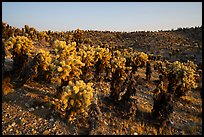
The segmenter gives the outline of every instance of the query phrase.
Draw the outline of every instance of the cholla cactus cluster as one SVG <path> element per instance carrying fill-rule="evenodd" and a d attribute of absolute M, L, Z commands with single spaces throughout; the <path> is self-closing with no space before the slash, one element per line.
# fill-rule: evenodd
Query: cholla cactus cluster
<path fill-rule="evenodd" d="M 85 66 L 89 68 L 90 67 L 94 66 L 95 62 L 96 62 L 95 57 L 95 52 L 96 54 L 95 49 L 96 48 L 89 46 L 91 45 L 85 46 L 83 44 L 83 46 L 79 51 L 77 54 L 82 57 L 82 61 L 85 65 Z"/>
<path fill-rule="evenodd" d="M 79 78 L 82 73 L 81 69 L 85 64 L 81 62 L 81 56 L 78 56 L 76 53 L 76 43 L 74 42 L 71 44 L 66 45 L 66 42 L 64 41 L 57 41 L 59 40 L 55 41 L 54 48 L 55 56 L 52 61 L 50 65 L 50 68 L 53 73 L 52 80 L 50 80 L 54 83 L 58 83 L 60 85 L 62 80 L 67 81 L 68 81 L 72 80 L 76 78 L 79 79 Z"/>
<path fill-rule="evenodd" d="M 15 71 L 15 74 L 13 75 L 18 75 L 21 70 L 25 65 L 28 61 L 31 56 L 32 58 L 32 53 L 34 50 L 34 48 L 32 40 L 31 40 L 24 36 L 18 36 L 16 37 L 10 37 L 5 43 L 6 51 L 8 51 L 10 52 L 12 56 L 11 56 L 13 59 L 13 71 Z"/>
<path fill-rule="evenodd" d="M 118 51 L 114 51 L 113 55 L 114 53 L 112 60 L 111 61 L 112 73 L 115 73 L 116 71 L 116 70 L 121 72 L 121 80 L 125 80 L 127 75 L 126 74 L 125 72 L 126 66 L 125 67 L 126 58 L 122 56 L 121 52 L 117 50 Z"/>
<path fill-rule="evenodd" d="M 82 115 L 86 117 L 87 115 L 88 117 L 88 110 L 92 100 L 93 100 L 93 94 L 94 90 L 92 87 L 93 83 L 89 83 L 85 84 L 83 80 L 78 80 L 80 81 L 73 82 L 69 81 L 69 85 L 65 86 L 62 87 L 63 91 L 61 96 L 60 99 L 56 99 L 51 103 L 55 105 L 55 108 L 58 112 L 59 110 L 61 114 L 65 116 L 67 113 L 67 111 L 69 111 L 68 120 L 69 122 L 73 122 L 75 120 L 76 116 Z"/>
<path fill-rule="evenodd" d="M 44 71 L 48 71 L 49 70 L 49 66 L 52 60 L 52 58 L 51 54 L 47 51 L 45 51 L 41 49 L 41 51 L 40 49 L 38 53 L 41 54 L 40 59 L 40 64 Z"/>
<path fill-rule="evenodd" d="M 11 53 L 14 57 L 17 56 L 25 55 L 25 54 L 29 56 L 31 56 L 31 52 L 32 52 L 34 48 L 32 40 L 29 40 L 27 37 L 23 36 L 18 36 L 16 37 L 10 37 L 5 43 L 6 50 L 11 52 Z"/>
<path fill-rule="evenodd" d="M 133 61 L 135 66 L 140 67 L 138 66 L 144 67 L 146 63 L 148 60 L 148 55 L 146 53 L 142 52 L 135 52 L 133 55 L 132 61 Z"/>
<path fill-rule="evenodd" d="M 195 73 L 197 66 L 197 65 L 190 61 L 189 61 L 185 63 L 183 63 L 176 61 L 177 62 L 173 62 L 172 65 L 171 65 L 166 69 L 170 69 L 169 70 L 168 72 L 176 75 L 176 80 L 179 81 L 179 79 L 182 85 L 182 89 L 184 89 L 184 91 L 191 90 L 192 88 L 196 88 L 197 86 L 196 80 L 195 77 Z"/>
<path fill-rule="evenodd" d="M 25 29 L 21 34 L 25 36 L 15 36 L 12 32 L 12 37 L 5 41 L 5 46 L 7 51 L 10 51 L 13 56 L 15 64 L 20 70 L 30 56 L 31 58 L 33 51 L 37 56 L 36 67 L 38 71 L 38 75 L 43 74 L 40 72 L 49 72 L 44 74 L 49 75 L 50 81 L 57 84 L 57 89 L 60 93 L 60 95 L 50 101 L 61 114 L 68 117 L 68 121 L 72 122 L 79 116 L 88 116 L 88 111 L 92 101 L 94 90 L 92 84 L 87 78 L 94 79 L 89 77 L 93 73 L 95 73 L 95 78 L 101 79 L 101 77 L 107 77 L 110 82 L 110 97 L 113 97 L 117 102 L 121 96 L 122 100 L 129 100 L 131 95 L 135 94 L 136 89 L 135 89 L 137 82 L 134 77 L 134 73 L 138 67 L 144 67 L 149 59 L 147 54 L 143 52 L 139 52 L 135 51 L 131 48 L 123 49 L 116 48 L 110 43 L 105 48 L 103 44 L 100 40 L 99 42 L 101 46 L 97 46 L 83 45 L 83 31 L 78 29 L 74 33 L 73 35 L 69 35 L 69 40 L 66 36 L 66 33 L 60 32 L 38 32 L 25 25 Z M 160 61 L 157 61 L 155 65 L 158 69 L 167 79 L 171 75 L 175 75 L 175 81 L 171 83 L 176 88 L 167 88 L 170 89 L 178 89 L 174 92 L 185 92 L 197 87 L 195 75 L 197 67 L 194 63 L 190 61 L 183 63 L 177 61 L 172 63 Z M 34 50 L 33 42 L 29 38 L 48 41 L 52 44 L 52 51 L 39 50 L 38 52 Z M 6 29 L 6 24 L 2 22 L 2 27 Z M 104 93 L 108 92 L 107 86 L 103 91 Z M 66 44 L 66 39 L 70 43 Z M 153 59 L 153 54 L 149 56 Z M 108 78 L 108 72 L 111 76 Z M 125 91 L 124 95 L 120 94 Z M 22 32 L 19 29 L 19 34 Z M 59 38 L 63 36 L 60 40 Z M 107 76 L 104 76 L 105 73 Z M 4 84 L 8 81 L 4 82 Z"/>

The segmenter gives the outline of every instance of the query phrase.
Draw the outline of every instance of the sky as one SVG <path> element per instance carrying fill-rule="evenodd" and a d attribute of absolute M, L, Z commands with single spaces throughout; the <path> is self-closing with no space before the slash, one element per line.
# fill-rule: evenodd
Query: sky
<path fill-rule="evenodd" d="M 85 30 L 96 30 L 123 31 L 129 32 L 134 31 L 150 31 L 167 30 L 176 29 L 180 27 L 193 27 L 202 25 L 202 2 L 2 2 L 2 21 L 7 23 L 12 26 L 20 28 L 24 27 L 26 24 L 30 26 L 35 28 L 40 31 L 48 30 L 57 31 L 64 31 L 75 30 L 78 28 Z"/>

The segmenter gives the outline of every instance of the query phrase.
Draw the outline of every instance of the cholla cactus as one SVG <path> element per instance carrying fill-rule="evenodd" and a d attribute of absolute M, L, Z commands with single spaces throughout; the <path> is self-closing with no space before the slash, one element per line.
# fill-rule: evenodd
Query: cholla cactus
<path fill-rule="evenodd" d="M 58 99 L 53 99 L 51 102 L 55 107 L 56 110 L 60 112 L 63 116 L 67 116 L 68 121 L 72 123 L 76 118 L 78 116 L 82 115 L 86 117 L 88 116 L 89 106 L 90 106 L 93 99 L 93 94 L 94 90 L 92 87 L 93 83 L 89 83 L 85 84 L 83 80 L 79 80 L 79 81 L 74 82 L 76 83 L 69 81 L 69 82 L 67 86 L 63 86 L 62 89 L 63 90 L 62 93 L 61 97 Z"/>
<path fill-rule="evenodd" d="M 133 55 L 132 61 L 133 61 L 135 66 L 140 67 L 144 67 L 146 63 L 148 60 L 148 55 L 146 53 L 142 52 L 135 52 Z"/>
<path fill-rule="evenodd" d="M 53 51 L 55 52 L 55 56 L 53 58 L 51 63 L 49 67 L 52 72 L 53 75 L 51 81 L 60 85 L 61 85 L 62 81 L 68 81 L 76 79 L 80 79 L 80 76 L 82 73 L 81 69 L 85 64 L 81 62 L 82 58 L 82 57 L 78 55 L 77 56 L 76 47 L 76 43 L 74 42 L 71 44 L 66 45 L 66 42 L 64 41 L 60 41 L 56 40 L 54 46 Z"/>
<path fill-rule="evenodd" d="M 176 76 L 172 79 L 174 79 L 174 81 L 171 80 L 171 84 L 173 81 L 174 84 L 171 85 L 175 85 L 177 87 L 174 87 L 175 90 L 173 92 L 179 97 L 183 95 L 189 90 L 193 89 L 197 87 L 196 79 L 195 75 L 196 76 L 195 72 L 196 72 L 197 65 L 195 64 L 191 61 L 187 61 L 186 63 L 182 63 L 178 61 L 176 61 L 167 67 L 168 72 L 169 76 Z M 169 89 L 173 88 L 172 86 L 171 88 L 169 84 Z"/>
<path fill-rule="evenodd" d="M 16 37 L 11 37 L 5 42 L 5 46 L 6 50 L 11 52 L 13 60 L 14 60 L 13 67 L 14 71 L 20 71 L 20 70 L 28 60 L 28 58 L 32 56 L 32 54 L 31 54 L 34 48 L 32 41 L 33 40 L 29 40 L 27 37 L 23 36 L 18 36 Z"/>

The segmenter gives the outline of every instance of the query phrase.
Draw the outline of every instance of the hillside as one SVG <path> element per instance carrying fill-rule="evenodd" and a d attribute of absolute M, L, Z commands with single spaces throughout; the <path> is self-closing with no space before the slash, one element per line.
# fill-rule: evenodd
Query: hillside
<path fill-rule="evenodd" d="M 60 109 L 58 110 L 56 106 L 51 105 L 47 98 L 56 98 L 61 99 L 62 95 L 57 96 L 60 87 L 55 84 L 51 83 L 49 78 L 39 78 L 28 79 L 19 87 L 15 84 L 24 80 L 25 76 L 30 76 L 31 67 L 26 68 L 27 64 L 21 68 L 19 73 L 15 72 L 13 64 L 14 61 L 12 53 L 6 50 L 5 62 L 3 70 L 2 87 L 2 134 L 5 135 L 97 135 L 202 135 L 202 40 L 202 27 L 194 28 L 186 28 L 168 31 L 148 32 L 133 32 L 129 33 L 123 32 L 95 31 L 83 31 L 83 35 L 79 35 L 80 39 L 77 39 L 76 32 L 72 31 L 60 32 L 45 31 L 41 32 L 26 25 L 21 29 L 10 26 L 2 22 L 2 41 L 4 45 L 11 36 L 25 36 L 33 41 L 34 49 L 30 52 L 32 56 L 28 59 L 28 63 L 33 63 L 36 53 L 42 49 L 51 53 L 52 59 L 56 58 L 53 49 L 57 39 L 66 41 L 65 47 L 70 46 L 60 54 L 56 54 L 61 57 L 65 51 L 69 53 L 73 60 L 69 60 L 69 63 L 76 59 L 75 57 L 79 58 L 80 48 L 85 55 L 84 50 L 88 47 L 96 52 L 100 58 L 98 44 L 103 50 L 102 59 L 106 64 L 101 66 L 97 69 L 98 62 L 91 61 L 95 63 L 93 67 L 87 67 L 92 72 L 85 74 L 82 68 L 82 73 L 79 78 L 94 84 L 90 87 L 94 90 L 93 98 L 88 110 L 88 118 L 83 115 L 79 115 L 72 124 L 69 122 L 66 116 L 62 115 Z M 154 98 L 155 94 L 154 91 L 158 86 L 159 76 L 164 74 L 158 69 L 154 65 L 161 61 L 162 63 L 178 61 L 183 62 L 190 60 L 199 66 L 195 72 L 195 79 L 189 81 L 198 84 L 198 87 L 186 91 L 185 94 L 178 98 L 174 94 L 171 101 L 167 102 L 173 103 L 173 109 L 169 116 L 166 111 L 164 114 L 168 115 L 167 119 L 163 122 L 155 118 L 152 113 L 155 102 Z M 122 62 L 124 54 L 130 56 L 139 54 L 142 55 L 148 55 L 152 72 L 149 80 L 146 79 L 146 63 L 138 67 L 133 71 L 126 66 L 128 58 L 126 58 L 126 63 Z M 99 71 L 109 65 L 114 69 L 114 65 L 105 61 L 109 58 L 120 58 L 113 63 L 122 63 L 118 66 L 120 74 L 116 76 L 116 71 L 111 71 L 109 77 L 106 71 Z M 169 91 L 168 86 L 171 81 L 168 78 L 163 81 L 165 91 Z M 121 99 L 115 100 L 111 97 L 112 92 L 118 93 Z M 75 49 L 74 41 L 80 42 L 79 51 Z M 36 75 L 44 74 L 37 70 Z M 74 52 L 69 51 L 69 48 L 73 48 Z M 66 86 L 66 81 L 60 85 Z M 152 55 L 156 59 L 149 59 Z M 144 56 L 135 58 L 144 59 Z M 126 52 L 122 49 L 128 49 L 128 52 Z M 63 44 L 59 44 L 63 49 Z M 58 74 L 58 70 L 53 73 Z M 132 46 L 133 50 L 128 48 Z M 121 57 L 118 52 L 121 51 Z M 76 67 L 73 72 L 77 71 Z M 68 109 L 65 114 L 69 113 Z M 119 75 L 123 76 L 118 78 Z M 125 94 L 130 92 L 131 94 Z M 69 66 L 74 67 L 74 65 Z"/>
<path fill-rule="evenodd" d="M 90 31 L 84 31 L 83 38 L 83 43 L 90 43 L 93 45 L 98 45 L 102 46 L 111 45 L 114 47 L 132 47 L 138 51 L 143 51 L 149 54 L 153 54 L 155 56 L 161 55 L 165 59 L 171 61 L 175 61 L 177 60 L 182 62 L 188 60 L 194 61 L 197 65 L 202 66 L 202 25 L 201 27 L 189 28 L 178 28 L 177 30 L 161 31 L 156 32 L 148 31 L 147 32 L 143 31 L 129 32 L 131 33 L 123 32 L 97 31 L 88 30 Z M 27 28 L 28 33 L 27 36 L 34 34 L 37 34 L 37 38 L 41 40 L 36 42 L 45 46 L 57 39 L 60 40 L 64 40 L 68 42 L 72 41 L 72 39 L 69 35 L 74 33 L 73 31 L 55 32 L 50 31 L 46 32 L 42 32 L 42 34 L 34 28 L 28 26 L 21 29 L 10 26 L 5 24 L 6 25 L 2 25 L 3 31 L 2 37 L 3 41 L 7 39 L 13 35 L 25 35 L 21 32 Z M 48 35 L 44 40 L 40 38 L 47 34 Z M 31 30 L 31 32 L 28 31 Z"/>
<path fill-rule="evenodd" d="M 108 32 L 91 31 L 85 32 L 85 38 L 90 38 L 93 43 L 94 44 L 103 45 L 111 43 L 116 46 L 117 46 L 128 47 L 126 46 L 132 47 L 138 51 L 143 51 L 147 53 L 152 54 L 155 56 L 160 55 L 165 59 L 172 61 L 178 60 L 181 61 L 191 60 L 195 61 L 198 65 L 202 65 L 202 27 L 197 27 L 199 28 L 187 28 L 169 31 L 149 32 L 133 32 L 129 33 L 113 32 Z"/>

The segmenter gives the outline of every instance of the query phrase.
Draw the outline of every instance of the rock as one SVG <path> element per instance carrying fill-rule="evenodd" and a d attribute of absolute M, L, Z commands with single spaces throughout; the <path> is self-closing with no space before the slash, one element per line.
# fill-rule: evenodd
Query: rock
<path fill-rule="evenodd" d="M 56 125 L 53 129 L 54 130 L 56 130 L 57 129 Z"/>
<path fill-rule="evenodd" d="M 51 131 L 45 130 L 43 133 L 43 135 L 48 135 L 50 132 Z"/>
<path fill-rule="evenodd" d="M 41 106 L 42 109 L 44 109 L 44 106 Z"/>
<path fill-rule="evenodd" d="M 9 117 L 9 114 L 6 114 L 5 117 Z"/>
<path fill-rule="evenodd" d="M 108 122 L 107 124 L 105 120 L 104 123 L 106 125 L 108 125 Z"/>
<path fill-rule="evenodd" d="M 11 126 L 14 126 L 16 123 L 14 121 Z"/>
<path fill-rule="evenodd" d="M 36 106 L 36 110 L 37 109 L 40 107 Z"/>
<path fill-rule="evenodd" d="M 19 134 L 19 132 L 20 131 L 16 130 L 16 134 Z"/>
<path fill-rule="evenodd" d="M 33 129 L 32 134 L 36 134 L 37 132 L 38 131 L 34 130 Z"/>
<path fill-rule="evenodd" d="M 15 118 L 15 122 L 18 124 L 21 124 L 22 123 L 21 118 Z"/>
<path fill-rule="evenodd" d="M 25 122 L 25 119 L 23 118 L 20 120 L 23 122 Z"/>
<path fill-rule="evenodd" d="M 53 122 L 55 120 L 52 118 L 48 121 Z"/>
<path fill-rule="evenodd" d="M 134 132 L 134 135 L 138 135 L 138 133 L 136 132 Z"/>
<path fill-rule="evenodd" d="M 9 125 L 8 125 L 7 131 L 13 126 Z"/>
<path fill-rule="evenodd" d="M 173 121 L 169 120 L 170 124 L 173 125 L 175 123 Z"/>
<path fill-rule="evenodd" d="M 27 110 L 31 111 L 34 111 L 36 109 L 33 108 L 31 108 Z"/>
<path fill-rule="evenodd" d="M 12 129 L 8 130 L 11 132 L 14 130 Z"/>
<path fill-rule="evenodd" d="M 31 106 L 27 103 L 25 103 L 26 108 L 27 107 L 29 107 Z"/>

